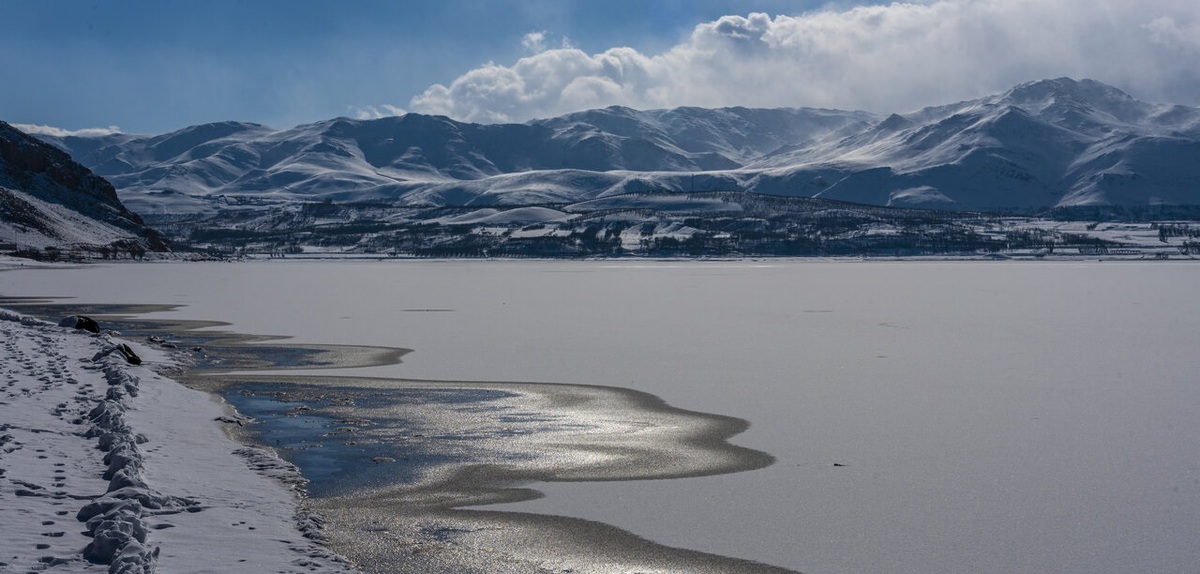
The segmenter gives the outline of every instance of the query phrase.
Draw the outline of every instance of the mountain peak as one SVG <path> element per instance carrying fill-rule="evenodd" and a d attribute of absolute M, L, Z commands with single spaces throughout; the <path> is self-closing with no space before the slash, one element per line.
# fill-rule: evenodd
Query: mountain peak
<path fill-rule="evenodd" d="M 888 131 L 898 131 L 916 125 L 912 121 L 898 114 L 892 114 L 878 124 L 877 125 L 877 129 Z"/>
<path fill-rule="evenodd" d="M 1098 81 L 1090 79 L 1077 80 L 1067 77 L 1027 82 L 1016 86 L 1007 91 L 1004 97 L 1016 100 L 1036 100 L 1051 97 L 1060 98 L 1085 99 L 1110 98 L 1117 99 L 1132 99 L 1129 95 L 1116 88 Z"/>
<path fill-rule="evenodd" d="M 1018 85 L 997 98 L 995 104 L 1018 106 L 1035 115 L 1049 113 L 1060 114 L 1065 110 L 1096 110 L 1122 122 L 1137 122 L 1143 120 L 1151 110 L 1151 106 L 1114 87 L 1091 79 L 1076 80 L 1062 76 L 1056 79 L 1035 81 Z"/>

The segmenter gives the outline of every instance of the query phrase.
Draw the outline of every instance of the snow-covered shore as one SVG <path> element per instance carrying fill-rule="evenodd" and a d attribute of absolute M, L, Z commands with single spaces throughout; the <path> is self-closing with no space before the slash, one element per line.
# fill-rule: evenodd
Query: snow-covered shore
<path fill-rule="evenodd" d="M 53 567 L 56 572 L 353 572 L 349 565 L 300 531 L 313 535 L 312 518 L 299 511 L 297 494 L 278 478 L 295 470 L 268 451 L 246 448 L 225 435 L 216 420 L 227 415 L 225 407 L 205 393 L 189 389 L 155 371 L 154 366 L 170 366 L 171 358 L 163 350 L 126 342 L 145 362 L 135 366 L 114 350 L 121 342 L 110 335 L 65 328 L 0 309 L 0 374 L 0 572 L 29 572 Z"/>

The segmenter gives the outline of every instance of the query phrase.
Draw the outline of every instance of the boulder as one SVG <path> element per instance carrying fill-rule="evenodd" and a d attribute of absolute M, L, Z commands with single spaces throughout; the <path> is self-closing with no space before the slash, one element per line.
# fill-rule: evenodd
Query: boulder
<path fill-rule="evenodd" d="M 140 365 L 142 361 L 138 355 L 125 343 L 117 344 L 117 350 L 125 359 L 129 364 Z"/>
<path fill-rule="evenodd" d="M 58 325 L 64 327 L 87 331 L 93 333 L 100 333 L 100 326 L 95 320 L 89 317 L 80 315 L 74 315 L 65 318 L 60 321 Z"/>

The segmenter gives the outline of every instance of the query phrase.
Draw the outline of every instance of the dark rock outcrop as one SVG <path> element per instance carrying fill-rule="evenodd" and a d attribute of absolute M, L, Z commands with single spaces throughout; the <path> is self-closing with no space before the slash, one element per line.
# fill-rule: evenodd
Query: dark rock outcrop
<path fill-rule="evenodd" d="M 93 333 L 100 333 L 100 327 L 97 321 L 89 317 L 80 315 L 74 315 L 63 319 L 57 324 L 61 327 L 64 327 L 87 331 Z"/>

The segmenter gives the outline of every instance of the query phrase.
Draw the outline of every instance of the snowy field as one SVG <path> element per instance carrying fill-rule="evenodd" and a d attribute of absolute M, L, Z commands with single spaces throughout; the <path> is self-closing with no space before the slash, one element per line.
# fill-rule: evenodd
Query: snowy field
<path fill-rule="evenodd" d="M 1187 572 L 1200 561 L 1195 535 L 1200 529 L 1200 441 L 1199 328 L 1200 266 L 1185 262 L 416 262 L 262 262 L 249 263 L 116 265 L 0 272 L 0 296 L 63 296 L 93 303 L 149 303 L 186 305 L 162 317 L 226 321 L 236 332 L 292 336 L 297 343 L 391 346 L 413 349 L 398 365 L 345 370 L 350 375 L 436 380 L 572 383 L 623 387 L 654 394 L 674 407 L 744 419 L 751 425 L 733 443 L 771 454 L 776 464 L 749 472 L 672 480 L 534 483 L 545 498 L 483 509 L 580 518 L 610 524 L 661 544 L 751 560 L 811 573 Z M 149 533 L 165 557 L 171 546 L 165 538 L 183 526 Z"/>
<path fill-rule="evenodd" d="M 133 344 L 143 365 L 131 365 L 115 349 L 117 339 L 54 325 L 0 310 L 0 374 L 0 562 L 0 572 L 168 572 L 350 572 L 344 562 L 300 534 L 295 493 L 280 482 L 251 469 L 251 462 L 283 477 L 290 466 L 262 450 L 245 449 L 225 436 L 214 419 L 225 416 L 224 408 L 205 394 L 187 389 L 151 369 L 170 365 L 170 359 L 160 351 Z"/>

